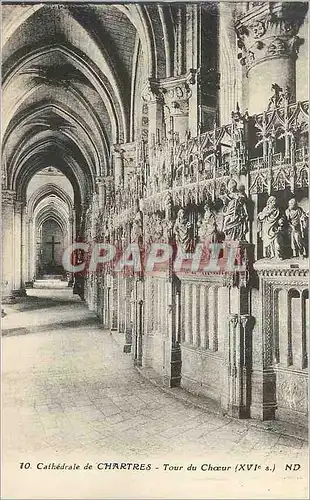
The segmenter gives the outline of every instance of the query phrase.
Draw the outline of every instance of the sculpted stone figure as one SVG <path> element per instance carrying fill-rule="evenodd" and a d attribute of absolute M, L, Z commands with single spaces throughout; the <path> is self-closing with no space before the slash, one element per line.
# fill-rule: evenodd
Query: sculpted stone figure
<path fill-rule="evenodd" d="M 264 257 L 269 258 L 283 258 L 283 230 L 284 220 L 276 203 L 276 199 L 274 196 L 270 196 L 267 201 L 266 207 L 258 215 L 258 220 L 260 223 L 260 233 L 263 241 Z"/>
<path fill-rule="evenodd" d="M 228 193 L 223 198 L 224 205 L 223 214 L 224 218 L 223 223 L 223 231 L 227 240 L 244 241 L 248 228 L 248 222 L 249 218 L 246 203 L 246 195 L 240 190 L 237 189 L 237 182 L 231 178 L 228 185 Z"/>
<path fill-rule="evenodd" d="M 288 203 L 288 207 L 285 213 L 289 226 L 290 235 L 291 239 L 291 246 L 293 253 L 294 257 L 302 256 L 306 256 L 305 235 L 305 230 L 307 227 L 307 216 L 303 209 L 297 205 L 295 198 L 292 198 Z"/>
<path fill-rule="evenodd" d="M 220 241 L 220 233 L 218 229 L 216 220 L 215 215 L 211 209 L 210 204 L 206 202 L 205 208 L 205 212 L 203 217 L 200 222 L 198 231 L 199 241 L 203 243 L 205 240 L 209 243 L 216 243 Z"/>
<path fill-rule="evenodd" d="M 190 252 L 192 245 L 193 241 L 191 233 L 192 228 L 192 224 L 188 220 L 185 214 L 183 209 L 179 209 L 176 220 L 173 228 L 173 232 L 175 236 L 176 241 L 181 247 L 185 252 Z"/>
<path fill-rule="evenodd" d="M 140 243 L 143 235 L 143 229 L 142 212 L 138 211 L 135 216 L 132 226 L 131 235 L 131 241 L 134 242 Z"/>
<path fill-rule="evenodd" d="M 146 244 L 150 244 L 153 242 L 159 243 L 158 242 L 162 241 L 163 235 L 163 219 L 159 216 L 160 215 L 156 213 L 150 215 L 146 217 L 145 224 L 145 233 L 144 240 Z"/>

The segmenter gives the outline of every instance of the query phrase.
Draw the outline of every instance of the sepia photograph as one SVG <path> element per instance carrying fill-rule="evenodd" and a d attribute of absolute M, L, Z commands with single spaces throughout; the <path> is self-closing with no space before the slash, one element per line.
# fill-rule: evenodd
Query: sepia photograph
<path fill-rule="evenodd" d="M 309 86 L 309 2 L 292 1 L 60 1 L 41 1 L 2 1 L 1 6 L 1 256 L 1 459 L 3 500 L 64 499 L 179 499 L 303 499 L 309 497 L 308 450 L 309 242 Z"/>

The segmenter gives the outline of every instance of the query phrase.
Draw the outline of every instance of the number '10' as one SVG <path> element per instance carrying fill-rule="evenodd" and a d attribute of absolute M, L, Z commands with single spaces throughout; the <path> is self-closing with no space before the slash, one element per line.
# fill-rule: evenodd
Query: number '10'
<path fill-rule="evenodd" d="M 20 469 L 29 469 L 30 467 L 30 463 L 28 462 L 24 462 L 26 463 L 20 463 Z"/>

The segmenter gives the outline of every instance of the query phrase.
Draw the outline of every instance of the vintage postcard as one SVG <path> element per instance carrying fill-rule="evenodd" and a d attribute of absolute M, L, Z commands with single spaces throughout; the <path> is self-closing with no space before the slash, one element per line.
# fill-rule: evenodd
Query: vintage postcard
<path fill-rule="evenodd" d="M 2 247 L 2 496 L 4 500 L 25 499 L 308 499 L 308 352 L 309 344 L 308 249 L 309 49 L 308 2 L 192 1 L 109 1 L 3 1 L 1 7 L 2 111 L 1 115 Z"/>

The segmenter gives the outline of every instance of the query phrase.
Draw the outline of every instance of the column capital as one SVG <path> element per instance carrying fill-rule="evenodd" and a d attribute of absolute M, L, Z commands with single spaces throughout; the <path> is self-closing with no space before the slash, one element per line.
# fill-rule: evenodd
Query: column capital
<path fill-rule="evenodd" d="M 96 179 L 96 183 L 99 187 L 100 186 L 104 185 L 104 176 L 97 176 Z"/>
<path fill-rule="evenodd" d="M 183 75 L 175 77 L 168 78 L 160 81 L 159 91 L 163 98 L 164 104 L 169 108 L 171 115 L 179 115 L 188 114 L 189 99 L 192 94 L 191 86 L 195 84 L 197 80 L 197 72 L 191 69 L 189 72 Z"/>
<path fill-rule="evenodd" d="M 299 47 L 304 41 L 298 37 L 298 32 L 306 13 L 305 5 L 301 3 L 294 4 L 294 9 L 287 7 L 283 2 L 276 2 L 270 6 L 266 1 L 263 7 L 257 10 L 251 10 L 240 18 L 236 25 L 236 31 L 239 50 L 238 58 L 242 65 L 246 66 L 248 71 L 256 65 L 267 60 L 278 58 L 289 58 L 296 59 L 298 53 Z"/>
<path fill-rule="evenodd" d="M 164 79 L 153 79 L 149 78 L 144 84 L 142 91 L 143 100 L 149 103 L 154 102 L 163 102 L 167 105 L 184 101 L 188 99 L 191 95 L 190 86 L 195 84 L 197 81 L 197 70 L 191 69 L 185 74 Z"/>
<path fill-rule="evenodd" d="M 142 97 L 145 102 L 149 104 L 152 103 L 160 102 L 162 101 L 162 97 L 160 93 L 159 92 L 159 84 L 158 80 L 149 78 L 144 83 L 142 87 Z"/>
<path fill-rule="evenodd" d="M 1 194 L 2 202 L 3 205 L 12 204 L 14 204 L 16 200 L 16 192 L 11 190 L 2 190 Z"/>
<path fill-rule="evenodd" d="M 123 148 L 124 145 L 122 144 L 113 144 L 113 154 L 115 158 L 123 158 L 124 149 Z"/>
<path fill-rule="evenodd" d="M 23 201 L 19 200 L 15 200 L 15 211 L 20 213 L 25 206 L 25 203 Z"/>

